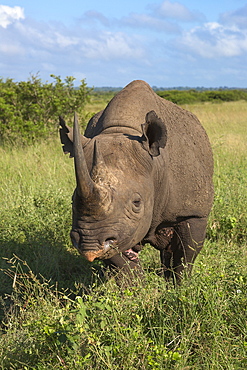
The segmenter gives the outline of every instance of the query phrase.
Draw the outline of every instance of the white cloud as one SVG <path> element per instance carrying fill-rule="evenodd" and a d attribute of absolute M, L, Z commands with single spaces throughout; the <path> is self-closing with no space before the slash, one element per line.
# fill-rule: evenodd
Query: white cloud
<path fill-rule="evenodd" d="M 0 26 L 4 28 L 8 28 L 6 27 L 15 21 L 20 20 L 25 18 L 24 15 L 24 9 L 18 6 L 12 7 L 4 5 L 0 5 Z"/>
<path fill-rule="evenodd" d="M 42 65 L 42 69 L 49 72 L 50 71 L 55 70 L 56 68 L 56 66 L 54 64 L 50 63 L 45 63 L 45 62 L 40 65 Z"/>
<path fill-rule="evenodd" d="M 168 33 L 179 33 L 181 30 L 179 26 L 177 24 L 163 19 L 157 18 L 157 16 L 148 15 L 146 14 L 142 14 L 132 13 L 127 17 L 123 17 L 121 21 L 123 24 L 129 26 L 137 28 L 147 28 L 151 29 L 155 31 L 164 31 Z"/>
<path fill-rule="evenodd" d="M 236 70 L 235 79 L 239 76 L 242 86 L 245 82 L 244 75 L 247 47 L 247 20 L 244 28 L 245 12 L 238 11 L 222 14 L 218 22 L 203 23 L 203 18 L 200 13 L 191 11 L 179 2 L 164 0 L 155 5 L 151 5 L 146 12 L 128 14 L 119 18 L 107 18 L 104 14 L 94 11 L 87 12 L 70 28 L 59 22 L 38 22 L 29 18 L 25 19 L 23 9 L 19 7 L 0 6 L 0 40 L 1 74 L 15 78 L 26 78 L 32 72 L 40 71 L 41 77 L 49 78 L 50 73 L 61 75 L 73 75 L 89 79 L 89 84 L 97 86 L 111 84 L 121 86 L 135 78 L 142 78 L 154 84 L 169 86 L 203 84 L 207 79 L 214 82 L 227 79 L 223 84 L 237 84 L 228 82 L 230 77 L 227 71 Z M 196 28 L 193 23 L 193 29 L 189 22 L 198 22 Z"/>
<path fill-rule="evenodd" d="M 86 12 L 81 19 L 81 21 L 84 25 L 85 22 L 97 21 L 103 25 L 107 27 L 110 25 L 110 21 L 101 13 L 97 11 L 91 10 Z"/>
<path fill-rule="evenodd" d="M 103 14 L 96 11 L 87 11 L 80 19 L 81 24 L 85 29 L 85 25 L 89 25 L 92 27 L 99 27 L 97 28 L 104 27 L 107 29 L 117 29 L 117 30 L 125 28 L 126 26 L 138 29 L 147 29 L 155 31 L 164 31 L 170 33 L 178 33 L 181 31 L 178 24 L 169 20 L 159 17 L 159 14 L 154 12 L 153 14 L 137 13 L 131 13 L 118 19 L 116 18 L 106 18 Z"/>
<path fill-rule="evenodd" d="M 20 55 L 20 53 L 26 57 L 31 56 L 34 63 L 38 64 L 43 63 L 42 66 L 46 66 L 50 64 L 54 64 L 54 60 L 59 59 L 63 56 L 64 60 L 73 60 L 73 63 L 81 63 L 87 59 L 93 59 L 97 61 L 101 59 L 107 60 L 118 59 L 135 59 L 142 58 L 145 53 L 142 43 L 142 38 L 133 34 L 130 36 L 123 32 L 113 32 L 102 30 L 100 32 L 79 27 L 73 29 L 66 28 L 64 25 L 56 23 L 49 23 L 35 22 L 29 19 L 23 22 L 17 23 L 6 29 L 0 30 L 0 50 L 6 55 Z M 52 58 L 48 61 L 46 58 Z M 13 42 L 9 41 L 13 38 Z M 29 64 L 32 61 L 28 60 Z"/>
<path fill-rule="evenodd" d="M 242 29 L 247 29 L 247 5 L 245 5 L 245 6 L 237 10 L 231 12 L 227 12 L 220 15 L 220 23 L 224 24 L 229 26 L 229 25 L 233 26 L 234 25 Z"/>
<path fill-rule="evenodd" d="M 200 19 L 204 17 L 202 14 L 198 12 L 193 12 L 191 11 L 186 7 L 182 4 L 178 2 L 172 2 L 168 0 L 166 0 L 162 2 L 162 4 L 157 7 L 157 10 L 158 14 L 165 18 L 171 18 L 175 20 L 187 22 L 192 22 Z"/>
<path fill-rule="evenodd" d="M 13 56 L 23 54 L 23 50 L 21 46 L 17 44 L 13 43 L 6 43 L 8 42 L 2 43 L 1 41 L 0 46 L 0 51 L 2 55 L 5 54 L 7 56 Z"/>
<path fill-rule="evenodd" d="M 36 48 L 39 50 L 43 49 L 55 52 L 61 49 L 66 49 L 71 46 L 74 46 L 78 44 L 80 39 L 77 35 L 71 35 L 69 31 L 65 28 L 58 25 L 28 22 L 18 23 L 15 27 L 16 33 L 16 39 L 17 37 L 21 40 L 22 44 L 25 44 L 27 48 L 31 46 Z"/>
<path fill-rule="evenodd" d="M 66 47 L 78 45 L 79 41 L 79 37 L 71 37 L 64 35 L 59 32 L 55 32 L 54 35 L 54 43 L 58 45 L 61 48 L 66 48 Z"/>
<path fill-rule="evenodd" d="M 85 57 L 92 59 L 98 59 L 102 58 L 108 60 L 119 58 L 124 58 L 122 59 L 131 58 L 135 59 L 142 57 L 144 53 L 143 49 L 142 49 L 134 36 L 132 38 L 121 32 L 115 32 L 117 33 L 109 32 L 103 32 L 97 37 L 84 39 L 86 38 L 81 38 L 81 49 Z"/>
<path fill-rule="evenodd" d="M 207 23 L 202 26 L 193 28 L 189 31 L 185 32 L 180 40 L 177 40 L 177 44 L 184 48 L 184 50 L 189 50 L 198 55 L 205 58 L 232 57 L 239 56 L 247 53 L 247 32 L 241 30 L 235 26 L 226 27 L 216 22 L 210 22 L 212 23 Z"/>

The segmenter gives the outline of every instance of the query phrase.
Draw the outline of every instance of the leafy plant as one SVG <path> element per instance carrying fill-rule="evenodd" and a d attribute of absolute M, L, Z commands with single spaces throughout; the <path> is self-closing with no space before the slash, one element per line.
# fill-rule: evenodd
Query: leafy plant
<path fill-rule="evenodd" d="M 11 141 L 23 143 L 29 143 L 35 140 L 48 137 L 52 134 L 57 131 L 59 115 L 70 116 L 76 111 L 81 114 L 89 97 L 90 90 L 83 79 L 79 87 L 75 88 L 74 84 L 75 78 L 71 76 L 66 77 L 64 81 L 58 76 L 50 75 L 55 80 L 50 83 L 43 83 L 38 76 L 31 75 L 28 81 L 15 82 L 11 79 L 0 79 L 0 137 L 2 141 Z"/>

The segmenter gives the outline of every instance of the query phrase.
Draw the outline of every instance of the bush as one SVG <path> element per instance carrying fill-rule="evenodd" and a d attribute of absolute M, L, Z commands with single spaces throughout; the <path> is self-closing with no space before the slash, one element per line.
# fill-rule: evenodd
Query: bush
<path fill-rule="evenodd" d="M 64 83 L 59 76 L 51 75 L 54 80 L 52 83 L 43 83 L 39 77 L 32 75 L 28 81 L 15 82 L 9 78 L 5 80 L 0 79 L 0 137 L 2 142 L 7 141 L 25 143 L 29 143 L 41 138 L 47 138 L 57 130 L 58 115 L 71 116 L 76 111 L 80 113 L 88 100 L 89 95 L 89 91 L 84 80 L 81 80 L 81 85 L 77 88 L 74 87 L 75 78 L 71 76 L 65 78 Z"/>
<path fill-rule="evenodd" d="M 244 90 L 225 90 L 205 91 L 201 91 L 192 89 L 190 90 L 175 90 L 161 91 L 157 91 L 157 94 L 161 97 L 180 105 L 184 104 L 188 104 L 202 102 L 227 102 L 232 101 L 247 100 L 247 91 L 243 89 Z"/>

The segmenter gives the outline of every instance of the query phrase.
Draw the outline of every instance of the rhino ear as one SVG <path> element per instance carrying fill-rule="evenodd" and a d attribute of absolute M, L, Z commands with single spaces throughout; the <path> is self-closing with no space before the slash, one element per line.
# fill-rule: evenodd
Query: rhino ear
<path fill-rule="evenodd" d="M 63 150 L 65 154 L 66 154 L 70 153 L 70 157 L 73 157 L 73 129 L 66 125 L 65 121 L 64 120 L 61 116 L 59 116 L 60 132 L 60 140 L 63 147 Z"/>
<path fill-rule="evenodd" d="M 70 158 L 74 157 L 73 142 L 73 128 L 70 127 L 66 125 L 65 120 L 60 116 L 59 115 L 60 133 L 60 140 L 65 154 L 70 154 Z M 90 140 L 88 139 L 82 135 L 81 134 L 82 146 L 83 146 Z"/>
<path fill-rule="evenodd" d="M 166 144 L 167 138 L 167 132 L 166 127 L 164 123 L 157 115 L 154 111 L 150 111 L 146 116 L 146 121 L 142 126 L 143 135 L 142 139 L 142 144 L 144 148 L 144 149 L 148 151 L 150 155 L 154 157 L 160 155 L 160 148 L 164 148 Z"/>

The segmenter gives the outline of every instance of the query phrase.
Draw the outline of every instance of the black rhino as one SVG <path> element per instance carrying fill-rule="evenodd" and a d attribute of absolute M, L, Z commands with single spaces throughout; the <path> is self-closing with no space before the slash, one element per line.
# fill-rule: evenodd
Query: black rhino
<path fill-rule="evenodd" d="M 138 253 L 144 243 L 149 243 L 160 252 L 162 267 L 165 277 L 176 276 L 180 279 L 182 271 L 186 268 L 190 271 L 193 263 L 203 245 L 207 221 L 213 200 L 213 158 L 210 144 L 206 132 L 195 115 L 158 96 L 145 81 L 137 80 L 130 83 L 111 100 L 105 109 L 92 117 L 87 126 L 84 136 L 80 135 L 76 114 L 73 129 L 69 128 L 60 116 L 60 134 L 64 152 L 74 157 L 76 180 L 77 185 L 73 195 L 73 219 L 71 237 L 73 244 L 87 260 L 92 261 L 96 258 L 104 259 L 107 264 L 130 274 L 134 271 L 141 274 L 141 268 L 138 258 Z"/>

